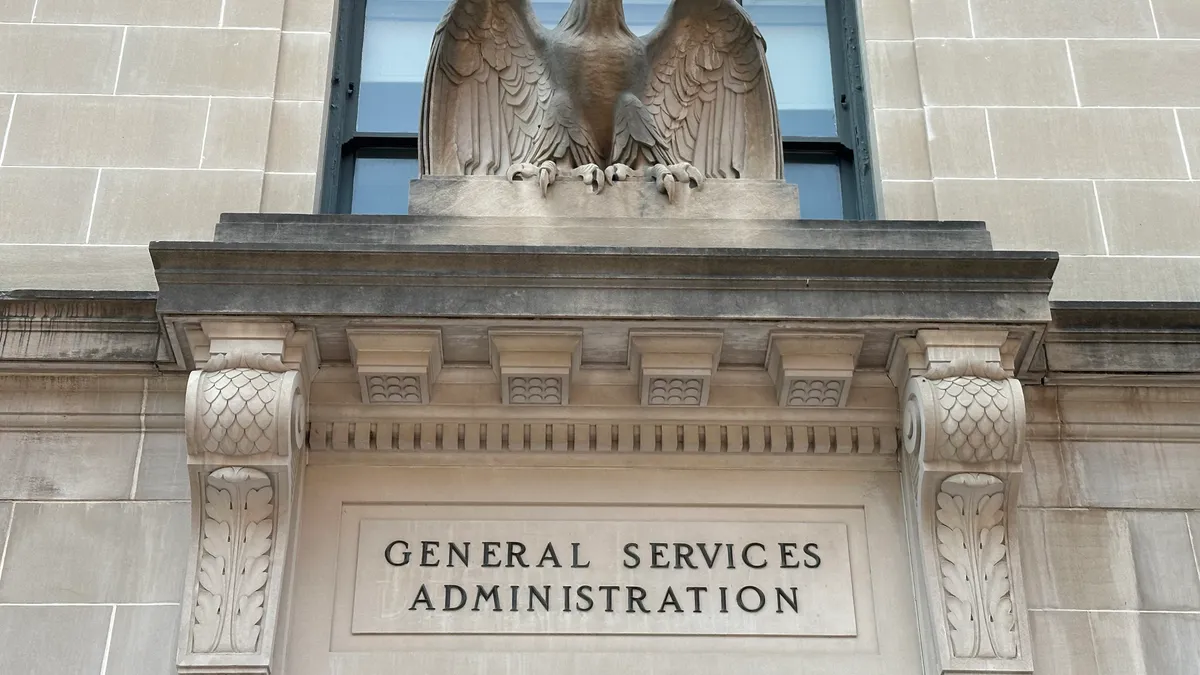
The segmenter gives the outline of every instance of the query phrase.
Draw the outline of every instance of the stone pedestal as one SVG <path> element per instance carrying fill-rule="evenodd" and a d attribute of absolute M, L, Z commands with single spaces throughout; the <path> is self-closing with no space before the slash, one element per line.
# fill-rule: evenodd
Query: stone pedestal
<path fill-rule="evenodd" d="M 549 187 L 545 198 L 537 181 L 511 181 L 501 176 L 427 176 L 410 182 L 409 213 L 416 216 L 615 218 L 639 218 L 644 225 L 665 219 L 734 219 L 743 220 L 799 218 L 799 197 L 797 187 L 781 180 L 731 180 L 709 179 L 699 188 L 680 188 L 675 203 L 669 203 L 666 195 L 659 192 L 652 181 L 638 180 L 607 185 L 597 194 L 581 181 L 565 179 Z"/>

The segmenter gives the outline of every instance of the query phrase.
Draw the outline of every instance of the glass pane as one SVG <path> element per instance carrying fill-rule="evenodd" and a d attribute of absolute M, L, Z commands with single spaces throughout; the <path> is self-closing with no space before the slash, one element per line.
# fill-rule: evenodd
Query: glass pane
<path fill-rule="evenodd" d="M 358 89 L 358 132 L 417 133 L 422 84 L 433 32 L 449 4 L 447 0 L 367 0 L 361 73 Z M 768 57 L 780 112 L 781 126 L 784 136 L 836 136 L 830 54 L 824 0 L 745 0 L 745 6 L 768 42 Z M 634 34 L 645 35 L 659 22 L 667 6 L 667 0 L 625 0 L 626 20 Z M 548 26 L 556 25 L 570 3 L 563 1 L 534 2 L 535 13 Z"/>
<path fill-rule="evenodd" d="M 834 96 L 828 26 L 824 0 L 744 0 L 744 6 L 755 21 L 767 43 L 767 57 L 775 90 L 783 136 L 833 137 L 837 134 L 834 111 Z"/>
<path fill-rule="evenodd" d="M 798 186 L 801 212 L 801 217 L 805 219 L 841 220 L 844 216 L 840 166 L 835 160 L 792 160 L 785 164 L 784 175 L 785 180 Z"/>
<path fill-rule="evenodd" d="M 360 157 L 355 160 L 351 212 L 355 214 L 403 214 L 407 212 L 409 181 L 416 178 L 418 173 L 417 159 L 413 158 Z"/>

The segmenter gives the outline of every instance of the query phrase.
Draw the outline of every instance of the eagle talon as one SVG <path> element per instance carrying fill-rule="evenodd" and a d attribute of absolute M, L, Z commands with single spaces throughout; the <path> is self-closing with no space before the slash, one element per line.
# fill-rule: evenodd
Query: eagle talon
<path fill-rule="evenodd" d="M 511 164 L 505 174 L 510 181 L 522 181 L 537 178 L 543 198 L 547 195 L 548 187 L 556 182 L 559 173 L 557 165 L 552 161 L 544 161 L 536 165 L 528 162 Z"/>
<path fill-rule="evenodd" d="M 599 194 L 602 190 L 604 186 L 606 173 L 602 173 L 599 167 L 595 164 L 589 163 L 576 168 L 572 172 L 573 175 L 579 177 L 583 182 L 589 186 L 590 191 L 594 194 Z"/>
<path fill-rule="evenodd" d="M 667 195 L 669 203 L 674 204 L 679 193 L 680 185 L 686 185 L 693 189 L 698 189 L 703 185 L 704 175 L 690 163 L 680 163 L 668 166 L 661 164 L 656 164 L 648 170 L 647 175 L 653 179 L 659 192 Z"/>
<path fill-rule="evenodd" d="M 705 179 L 704 175 L 691 163 L 684 162 L 682 163 L 674 164 L 667 167 L 675 178 L 682 183 L 686 183 L 693 189 L 702 189 Z"/>
<path fill-rule="evenodd" d="M 539 184 L 541 188 L 542 196 L 546 198 L 548 187 L 556 181 L 559 171 L 557 165 L 552 161 L 547 160 L 538 165 Z"/>
<path fill-rule="evenodd" d="M 616 163 L 606 168 L 604 173 L 606 181 L 610 185 L 635 178 L 642 178 L 644 174 L 641 171 L 635 170 L 624 164 Z"/>
<path fill-rule="evenodd" d="M 520 181 L 529 179 L 538 175 L 538 167 L 530 163 L 514 163 L 507 168 L 506 175 L 509 181 Z"/>

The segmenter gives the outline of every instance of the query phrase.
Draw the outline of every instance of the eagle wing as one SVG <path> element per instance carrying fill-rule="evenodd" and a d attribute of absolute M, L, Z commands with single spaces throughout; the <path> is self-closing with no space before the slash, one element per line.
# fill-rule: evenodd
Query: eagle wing
<path fill-rule="evenodd" d="M 644 38 L 650 68 L 643 100 L 672 153 L 671 161 L 691 163 L 707 177 L 782 179 L 782 149 L 774 93 L 765 57 L 765 42 L 746 12 L 735 0 L 674 0 L 659 26 Z"/>
<path fill-rule="evenodd" d="M 511 164 L 560 159 L 581 146 L 594 145 L 581 129 L 568 97 L 556 92 L 546 60 L 547 34 L 535 17 L 528 0 L 454 0 L 435 32 L 424 85 L 420 127 L 420 166 L 422 175 L 492 175 L 504 173 Z"/>

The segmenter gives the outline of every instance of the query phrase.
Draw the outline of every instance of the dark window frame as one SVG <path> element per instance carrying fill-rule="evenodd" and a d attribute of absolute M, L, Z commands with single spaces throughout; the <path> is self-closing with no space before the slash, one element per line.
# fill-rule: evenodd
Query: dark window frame
<path fill-rule="evenodd" d="M 873 219 L 876 214 L 875 192 L 869 143 L 868 116 L 863 77 L 862 45 L 859 37 L 857 10 L 855 0 L 826 0 L 831 57 L 837 137 L 806 137 L 784 136 L 784 158 L 818 157 L 840 166 L 844 220 Z M 361 153 L 371 156 L 417 159 L 417 135 L 412 133 L 366 133 L 357 131 L 358 105 L 357 89 L 360 78 L 367 0 L 341 0 L 338 18 L 320 207 L 322 213 L 350 213 L 354 180 L 354 158 Z"/>

